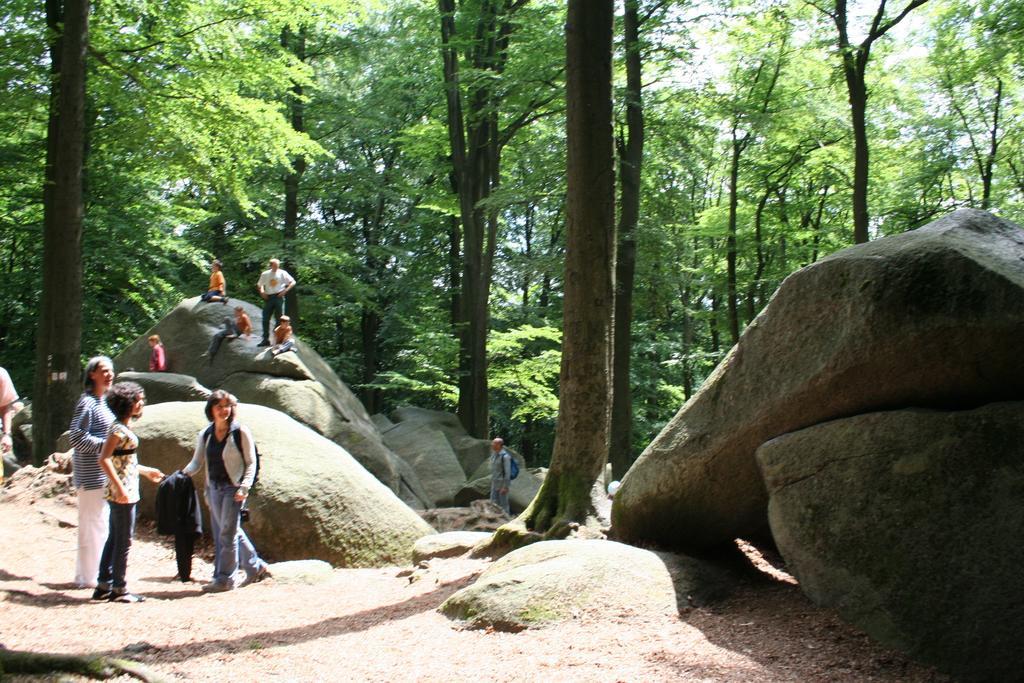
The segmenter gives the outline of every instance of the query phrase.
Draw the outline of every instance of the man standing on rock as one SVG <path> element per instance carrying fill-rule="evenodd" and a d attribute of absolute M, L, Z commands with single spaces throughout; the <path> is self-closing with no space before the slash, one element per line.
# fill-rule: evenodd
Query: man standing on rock
<path fill-rule="evenodd" d="M 277 323 L 284 313 L 285 299 L 286 294 L 295 286 L 296 281 L 288 272 L 280 268 L 280 261 L 275 258 L 269 260 L 269 270 L 264 271 L 260 276 L 257 283 L 257 288 L 260 295 L 264 300 L 262 323 L 262 339 L 258 346 L 269 346 L 270 317 L 273 315 Z"/>
<path fill-rule="evenodd" d="M 509 491 L 512 477 L 511 472 L 511 455 L 504 447 L 504 442 L 502 438 L 494 438 L 491 445 L 490 464 L 491 480 L 490 501 L 503 509 L 506 514 L 510 514 Z"/>

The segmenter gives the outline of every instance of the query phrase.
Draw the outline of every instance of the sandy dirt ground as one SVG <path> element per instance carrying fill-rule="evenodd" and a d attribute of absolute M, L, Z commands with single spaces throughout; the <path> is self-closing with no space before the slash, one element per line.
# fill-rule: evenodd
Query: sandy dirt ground
<path fill-rule="evenodd" d="M 944 677 L 872 642 L 827 611 L 811 605 L 792 582 L 771 579 L 744 588 L 720 604 L 686 610 L 678 616 L 585 612 L 569 622 L 513 633 L 466 629 L 437 612 L 437 606 L 486 567 L 488 561 L 464 559 L 432 560 L 411 579 L 401 568 L 339 569 L 319 585 L 295 585 L 272 579 L 228 593 L 203 595 L 199 584 L 176 581 L 173 544 L 142 523 L 129 560 L 129 589 L 148 597 L 140 605 L 90 602 L 91 592 L 72 585 L 76 542 L 75 509 L 68 495 L 17 493 L 10 487 L 0 492 L 0 645 L 9 649 L 72 654 L 106 654 L 136 659 L 170 680 L 221 681 L 943 681 Z M 195 564 L 193 576 L 202 581 L 210 579 L 209 545 Z M 8 677 L 19 682 L 41 678 Z"/>

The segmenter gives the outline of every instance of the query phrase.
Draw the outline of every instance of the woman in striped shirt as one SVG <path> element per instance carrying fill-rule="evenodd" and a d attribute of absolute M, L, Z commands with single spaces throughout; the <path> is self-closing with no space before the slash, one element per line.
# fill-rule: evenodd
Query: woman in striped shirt
<path fill-rule="evenodd" d="M 100 466 L 98 457 L 115 417 L 106 404 L 104 396 L 114 380 L 113 364 L 110 358 L 99 355 L 89 360 L 85 370 L 84 391 L 78 402 L 69 427 L 69 437 L 73 452 L 73 482 L 77 492 L 78 504 L 78 542 L 75 583 L 80 588 L 95 588 L 102 550 L 107 538 L 109 509 L 103 494 L 108 479 Z"/>

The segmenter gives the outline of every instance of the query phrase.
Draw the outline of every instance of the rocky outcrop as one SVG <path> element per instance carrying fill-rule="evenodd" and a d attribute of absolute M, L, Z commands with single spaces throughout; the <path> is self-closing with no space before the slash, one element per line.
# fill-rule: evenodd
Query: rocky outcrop
<path fill-rule="evenodd" d="M 435 501 L 435 505 L 469 506 L 472 501 L 489 498 L 490 492 L 489 458 L 491 452 L 491 440 L 471 437 L 454 414 L 406 406 L 395 410 L 391 415 L 391 426 L 383 430 L 385 443 L 412 465 L 428 492 L 427 499 Z M 527 469 L 523 457 L 510 448 L 509 452 L 519 465 L 521 475 L 512 482 L 510 489 L 510 508 L 515 515 L 521 512 L 533 500 L 543 480 L 543 471 Z"/>
<path fill-rule="evenodd" d="M 170 371 L 194 378 L 199 385 L 212 389 L 225 388 L 243 400 L 281 410 L 342 447 L 408 504 L 417 507 L 425 506 L 425 494 L 413 470 L 385 446 L 376 427 L 357 398 L 318 354 L 298 338 L 295 351 L 273 357 L 265 348 L 257 346 L 259 336 L 224 340 L 212 361 L 207 355 L 208 346 L 226 318 L 231 318 L 234 305 L 242 305 L 258 331 L 261 324 L 261 308 L 234 298 L 230 306 L 202 302 L 196 297 L 182 302 L 152 328 L 138 338 L 115 359 L 115 368 L 120 372 L 148 367 L 149 349 L 147 337 L 158 333 L 164 342 Z"/>
<path fill-rule="evenodd" d="M 467 506 L 462 507 L 436 508 L 420 511 L 420 516 L 438 532 L 461 531 L 481 531 L 492 532 L 510 520 L 510 516 L 495 504 L 486 499 L 477 499 L 469 502 Z"/>
<path fill-rule="evenodd" d="M 917 230 L 846 249 L 792 274 L 715 371 L 645 451 L 624 478 L 613 504 L 613 534 L 624 540 L 687 548 L 715 545 L 763 528 L 767 522 L 767 492 L 753 456 L 756 449 L 771 438 L 836 418 L 886 409 L 916 406 L 961 409 L 994 401 L 1024 398 L 1024 363 L 1020 363 L 1020 341 L 1024 336 L 1024 230 L 982 211 L 961 210 Z"/>
<path fill-rule="evenodd" d="M 1019 678 L 1019 653 L 1024 645 L 1024 585 L 1020 580 L 1024 559 L 1024 505 L 1024 402 L 994 404 L 966 412 L 904 410 L 863 415 L 825 423 L 771 440 L 756 451 L 769 493 L 769 520 L 776 543 L 802 588 L 816 603 L 836 608 L 844 618 L 877 639 L 967 680 L 1009 680 Z"/>
<path fill-rule="evenodd" d="M 429 507 L 443 507 L 452 505 L 455 497 L 465 480 L 465 474 L 445 434 L 425 422 L 403 421 L 383 431 L 382 435 L 385 445 L 405 461 L 416 474 L 423 488 L 423 494 Z"/>
<path fill-rule="evenodd" d="M 414 563 L 436 558 L 450 558 L 466 554 L 475 546 L 491 537 L 491 533 L 479 531 L 451 531 L 423 537 L 414 544 L 412 554 Z"/>
<path fill-rule="evenodd" d="M 455 414 L 409 406 L 404 406 L 394 410 L 389 421 L 393 424 L 400 423 L 410 426 L 414 424 L 419 424 L 442 433 L 455 453 L 463 471 L 463 477 L 470 477 L 480 464 L 488 458 L 491 447 L 491 441 L 470 436 Z"/>
<path fill-rule="evenodd" d="M 449 617 L 467 620 L 472 627 L 516 631 L 531 627 L 548 625 L 583 615 L 603 616 L 629 614 L 676 613 L 694 603 L 700 604 L 724 596 L 732 585 L 731 579 L 719 569 L 695 559 L 649 551 L 618 543 L 600 540 L 541 541 L 516 550 L 495 562 L 472 585 L 457 592 L 442 604 L 440 610 Z"/>
<path fill-rule="evenodd" d="M 151 404 L 180 401 L 204 401 L 209 398 L 211 391 L 197 382 L 194 376 L 167 372 L 144 372 L 126 371 L 118 374 L 115 379 L 115 383 L 128 381 L 132 381 L 141 385 L 145 391 L 147 403 Z"/>
<path fill-rule="evenodd" d="M 356 462 L 344 449 L 278 411 L 252 404 L 239 404 L 238 419 L 252 430 L 261 455 L 260 481 L 250 498 L 251 520 L 246 527 L 257 548 L 270 560 L 321 559 L 337 566 L 354 567 L 408 563 L 414 541 L 434 531 L 387 488 Z M 140 461 L 168 472 L 183 468 L 191 458 L 199 430 L 207 426 L 203 402 L 175 403 L 147 406 L 135 429 L 141 440 Z M 144 497 L 155 496 L 153 485 L 144 482 Z M 141 514 L 152 514 L 152 506 L 140 506 Z M 196 476 L 197 485 L 202 486 L 203 472 Z"/>

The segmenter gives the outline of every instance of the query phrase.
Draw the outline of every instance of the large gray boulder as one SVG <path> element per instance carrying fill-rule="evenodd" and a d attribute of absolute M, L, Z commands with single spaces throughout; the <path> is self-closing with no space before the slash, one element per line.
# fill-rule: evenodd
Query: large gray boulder
<path fill-rule="evenodd" d="M 212 363 L 205 354 L 212 338 L 220 329 L 224 319 L 232 316 L 232 306 L 241 305 L 250 317 L 256 330 L 260 330 L 262 309 L 238 299 L 232 299 L 230 306 L 201 302 L 195 297 L 182 302 L 153 327 L 138 338 L 115 359 L 115 367 L 119 372 L 148 367 L 149 350 L 148 335 L 159 334 L 165 345 L 169 369 L 174 373 L 193 377 L 200 385 L 213 389 L 224 388 L 237 395 L 240 400 L 278 408 L 342 447 L 411 506 L 423 507 L 425 494 L 413 471 L 383 444 L 380 434 L 359 400 L 318 354 L 302 342 L 300 329 L 295 351 L 274 357 L 264 348 L 257 346 L 260 334 L 247 338 L 225 339 Z"/>
<path fill-rule="evenodd" d="M 454 451 L 463 471 L 463 478 L 470 477 L 480 464 L 488 458 L 491 448 L 491 440 L 477 438 L 470 436 L 455 414 L 410 406 L 402 406 L 393 411 L 390 422 L 395 423 L 402 423 L 408 426 L 420 424 L 442 432 Z"/>
<path fill-rule="evenodd" d="M 722 597 L 730 590 L 733 580 L 720 570 L 706 563 L 682 556 L 658 553 L 606 540 L 541 541 L 516 550 L 497 561 L 481 574 L 475 583 L 455 593 L 441 605 L 440 610 L 451 618 L 467 620 L 472 627 L 516 631 L 531 627 L 550 625 L 582 615 L 603 617 L 626 614 L 676 614 L 694 602 L 701 603 Z"/>
<path fill-rule="evenodd" d="M 1020 653 L 1024 648 L 1024 544 L 1024 403 L 1014 402 L 955 412 L 906 410 L 862 415 L 821 424 L 768 441 L 756 452 L 770 496 L 769 517 L 773 537 L 804 592 L 816 603 L 836 608 L 843 617 L 880 641 L 965 679 L 1016 680 L 1020 678 Z"/>
<path fill-rule="evenodd" d="M 983 211 L 961 210 L 914 231 L 846 249 L 790 275 L 716 370 L 643 453 L 624 478 L 613 503 L 613 531 L 618 539 L 683 548 L 715 545 L 764 528 L 767 522 L 767 494 L 753 456 L 757 447 L 773 437 L 839 417 L 892 408 L 916 406 L 966 407 L 996 400 L 1024 398 L 1024 363 L 1020 363 L 1020 341 L 1024 336 L 1024 230 Z"/>
<path fill-rule="evenodd" d="M 238 419 L 252 430 L 261 455 L 260 481 L 250 498 L 251 520 L 246 527 L 257 548 L 271 560 L 321 559 L 337 566 L 356 567 L 402 564 L 409 562 L 414 541 L 434 531 L 422 519 L 360 465 L 344 449 L 278 411 L 252 404 L 239 404 Z M 147 406 L 135 429 L 141 440 L 139 455 L 142 464 L 158 467 L 167 473 L 183 468 L 192 457 L 198 432 L 209 424 L 204 415 L 205 402 L 176 402 Z M 155 494 L 153 485 L 145 481 L 143 495 L 150 501 Z M 152 505 L 142 505 L 140 511 L 145 517 L 154 514 Z M 194 480 L 200 488 L 204 479 L 202 471 Z"/>
<path fill-rule="evenodd" d="M 205 401 L 211 396 L 211 391 L 197 382 L 194 376 L 167 372 L 146 372 L 126 371 L 118 374 L 115 379 L 115 383 L 130 381 L 140 384 L 145 391 L 147 403 L 151 404 L 180 401 Z"/>
<path fill-rule="evenodd" d="M 431 507 L 444 507 L 452 505 L 456 494 L 465 482 L 465 474 L 445 434 L 428 423 L 412 421 L 404 421 L 382 431 L 384 444 L 411 466 L 422 485 L 427 504 Z"/>

